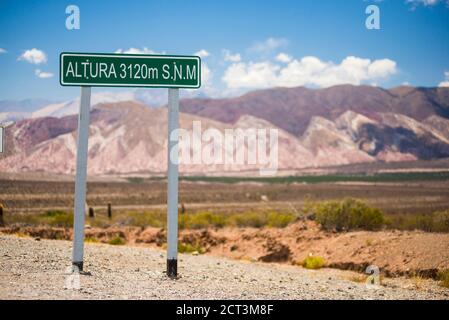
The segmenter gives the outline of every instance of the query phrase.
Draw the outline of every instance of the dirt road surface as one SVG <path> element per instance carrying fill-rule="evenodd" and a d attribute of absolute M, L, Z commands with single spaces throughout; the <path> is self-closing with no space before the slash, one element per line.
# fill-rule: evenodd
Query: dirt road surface
<path fill-rule="evenodd" d="M 77 282 L 67 272 L 71 259 L 71 242 L 59 240 L 40 240 L 0 234 L 0 299 L 449 299 L 449 291 L 438 286 L 436 282 L 431 280 L 421 280 L 419 285 L 412 280 L 400 278 L 384 280 L 381 287 L 376 289 L 350 279 L 356 275 L 352 272 L 329 269 L 307 270 L 300 267 L 287 265 L 237 261 L 207 256 L 179 255 L 179 280 L 169 280 L 165 274 L 165 252 L 146 247 L 116 246 L 101 244 L 86 244 L 85 269 L 90 275 L 80 275 L 80 289 L 73 289 Z"/>

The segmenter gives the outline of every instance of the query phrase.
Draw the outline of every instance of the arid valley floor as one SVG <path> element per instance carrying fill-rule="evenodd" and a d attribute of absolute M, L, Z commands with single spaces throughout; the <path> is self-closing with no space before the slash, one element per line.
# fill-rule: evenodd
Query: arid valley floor
<path fill-rule="evenodd" d="M 323 230 L 317 222 L 309 218 L 304 208 L 311 202 L 357 198 L 381 210 L 390 218 L 424 216 L 449 208 L 449 182 L 443 179 L 411 181 L 345 181 L 314 183 L 285 182 L 265 183 L 254 181 L 231 182 L 187 179 L 180 182 L 180 243 L 182 247 L 180 279 L 172 283 L 164 278 L 166 185 L 163 179 L 119 178 L 110 179 L 94 178 L 88 184 L 87 206 L 94 208 L 95 218 L 86 217 L 86 260 L 91 276 L 81 276 L 82 290 L 74 292 L 64 289 L 65 270 L 70 264 L 72 207 L 74 187 L 70 177 L 38 177 L 3 176 L 0 182 L 0 201 L 4 207 L 4 225 L 0 230 L 2 298 L 125 298 L 249 298 L 331 299 L 336 298 L 362 299 L 449 299 L 449 290 L 440 285 L 438 278 L 439 271 L 449 269 L 449 233 L 390 228 L 372 231 L 352 230 L 341 232 Z M 382 288 L 378 290 L 365 289 L 367 276 L 364 272 L 368 265 L 377 265 L 381 270 Z M 307 270 L 301 266 L 302 261 L 311 255 L 322 257 L 325 262 L 325 269 Z M 257 215 L 270 217 L 273 212 L 291 220 L 258 225 Z M 218 217 L 232 217 L 233 223 L 218 225 L 212 220 Z M 107 203 L 112 205 L 112 218 L 107 218 Z M 204 225 L 196 217 L 211 219 Z M 204 286 L 205 281 L 213 285 Z"/>

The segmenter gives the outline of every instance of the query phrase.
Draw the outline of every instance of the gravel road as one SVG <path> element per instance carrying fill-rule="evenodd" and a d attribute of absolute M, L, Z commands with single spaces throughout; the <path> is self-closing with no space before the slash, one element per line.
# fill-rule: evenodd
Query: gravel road
<path fill-rule="evenodd" d="M 67 284 L 73 284 L 66 272 L 71 260 L 71 242 L 58 240 L 38 240 L 0 234 L 0 299 L 449 299 L 449 290 L 439 287 L 434 281 L 426 280 L 415 281 L 401 278 L 384 280 L 382 287 L 375 289 L 351 280 L 356 274 L 351 272 L 332 269 L 308 270 L 293 266 L 231 260 L 207 256 L 180 255 L 179 267 L 180 279 L 171 281 L 165 275 L 165 252 L 145 247 L 117 246 L 101 244 L 86 244 L 85 270 L 91 275 L 80 275 L 80 289 L 66 289 Z"/>

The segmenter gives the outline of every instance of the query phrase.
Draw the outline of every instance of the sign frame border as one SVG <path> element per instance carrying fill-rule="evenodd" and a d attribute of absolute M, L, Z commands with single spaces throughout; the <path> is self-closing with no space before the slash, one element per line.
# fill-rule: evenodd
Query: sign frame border
<path fill-rule="evenodd" d="M 201 86 L 201 57 L 193 55 L 192 56 L 182 55 L 170 55 L 148 54 L 129 54 L 103 53 L 69 52 L 61 52 L 59 58 L 60 67 L 59 70 L 59 82 L 61 86 L 68 87 L 78 86 L 101 87 L 120 87 L 137 88 L 135 87 L 144 88 L 166 88 L 189 89 L 199 89 Z M 194 59 L 195 57 L 198 61 L 199 70 L 198 73 L 198 83 L 196 86 L 180 85 L 153 85 L 149 84 L 137 85 L 130 85 L 126 84 L 122 85 L 118 84 L 112 84 L 76 83 L 72 83 L 68 84 L 63 82 L 63 59 L 64 55 L 91 56 L 97 56 L 101 57 L 103 56 L 112 57 L 120 55 L 121 56 L 128 56 L 134 58 L 143 58 L 147 57 L 162 58 Z"/>

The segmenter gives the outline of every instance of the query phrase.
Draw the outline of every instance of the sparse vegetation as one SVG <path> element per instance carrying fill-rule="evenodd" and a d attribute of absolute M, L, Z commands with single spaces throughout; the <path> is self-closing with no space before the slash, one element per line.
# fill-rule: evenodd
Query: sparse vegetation
<path fill-rule="evenodd" d="M 116 236 L 112 238 L 108 241 L 108 244 L 113 245 L 124 245 L 126 242 L 124 238 L 123 240 L 123 238 L 119 236 Z"/>
<path fill-rule="evenodd" d="M 85 240 L 85 242 L 90 243 L 97 243 L 100 241 L 95 237 L 86 237 Z"/>
<path fill-rule="evenodd" d="M 283 228 L 295 220 L 296 216 L 291 213 L 286 213 L 272 210 L 270 211 L 250 211 L 238 213 L 227 213 L 219 212 L 215 213 L 210 211 L 201 211 L 183 214 L 179 214 L 179 225 L 180 229 L 195 229 L 233 227 L 256 227 L 254 228 L 268 227 Z M 155 227 L 165 227 L 166 223 L 166 215 L 165 211 L 152 211 L 150 212 L 128 212 L 116 217 L 115 222 L 122 224 L 133 226 L 146 227 L 150 226 Z"/>
<path fill-rule="evenodd" d="M 438 278 L 442 287 L 449 288 L 449 269 L 447 269 L 440 271 L 438 274 Z"/>
<path fill-rule="evenodd" d="M 391 182 L 414 181 L 442 181 L 449 180 L 449 172 L 445 171 L 441 171 L 439 172 L 395 172 L 368 174 L 366 173 L 342 174 L 316 175 L 287 176 L 271 177 L 240 177 L 218 176 L 186 176 L 180 177 L 180 180 L 198 182 L 225 183 L 232 184 L 242 182 L 256 182 L 272 184 L 308 183 L 344 182 L 352 181 L 367 182 Z"/>
<path fill-rule="evenodd" d="M 193 244 L 181 242 L 179 242 L 178 247 L 178 252 L 183 253 L 193 253 L 198 252 L 196 253 L 201 254 L 205 253 L 204 247 L 203 249 L 200 245 L 200 244 L 197 243 Z"/>
<path fill-rule="evenodd" d="M 14 234 L 18 237 L 22 238 L 26 238 L 30 237 L 29 235 L 22 232 L 17 232 Z"/>
<path fill-rule="evenodd" d="M 73 225 L 73 215 L 71 212 L 70 214 L 63 211 L 59 211 L 53 212 L 51 211 L 46 213 L 47 217 L 49 217 L 49 221 L 48 222 L 51 226 L 60 227 L 72 227 Z"/>
<path fill-rule="evenodd" d="M 325 266 L 325 261 L 323 257 L 310 255 L 304 259 L 302 263 L 302 266 L 307 269 L 319 269 Z"/>
<path fill-rule="evenodd" d="M 429 214 L 399 215 L 389 215 L 387 221 L 387 225 L 389 228 L 403 230 L 421 230 L 427 232 L 449 232 L 449 209 L 435 212 L 433 214 Z"/>
<path fill-rule="evenodd" d="M 183 214 L 179 214 L 179 225 L 180 229 L 200 229 L 212 227 L 214 228 L 233 227 L 252 227 L 259 228 L 263 227 L 284 228 L 296 219 L 296 215 L 288 212 L 270 210 L 268 211 L 247 211 L 236 213 L 201 211 Z M 164 228 L 166 225 L 166 212 L 163 210 L 156 210 L 152 211 L 128 211 L 117 213 L 114 215 L 112 220 L 108 219 L 105 214 L 98 214 L 93 218 L 89 219 L 88 224 L 94 227 L 106 228 L 112 225 L 121 225 L 143 227 L 141 228 L 150 227 Z M 9 224 L 30 225 L 45 225 L 55 227 L 73 227 L 73 214 L 62 211 L 52 211 L 54 210 L 39 214 L 25 214 L 10 216 L 8 220 Z"/>
<path fill-rule="evenodd" d="M 363 230 L 378 230 L 384 227 L 389 229 L 408 230 L 421 230 L 427 232 L 449 232 L 449 209 L 428 214 L 393 214 L 385 215 L 379 209 L 372 207 L 360 200 L 349 198 L 339 201 L 332 201 L 314 202 L 306 200 L 302 210 L 303 215 L 313 214 L 314 218 L 325 230 L 346 231 L 358 229 Z M 180 229 L 193 229 L 233 227 L 250 227 L 259 228 L 263 227 L 284 228 L 297 219 L 297 215 L 287 211 L 267 210 L 254 211 L 256 210 L 235 213 L 204 211 L 193 212 L 179 215 L 179 223 Z M 128 226 L 165 228 L 166 224 L 166 212 L 162 210 L 154 210 L 152 211 L 128 211 L 116 213 L 112 220 L 107 218 L 105 214 L 100 212 L 95 218 L 89 219 L 88 224 L 94 227 L 106 228 L 112 225 L 124 225 Z M 58 210 L 50 210 L 40 214 L 26 214 L 12 215 L 7 218 L 8 224 L 31 226 L 45 225 L 53 227 L 62 227 L 69 228 L 73 226 L 73 214 Z M 365 245 L 370 246 L 374 243 L 368 238 Z"/>
<path fill-rule="evenodd" d="M 127 225 L 133 226 L 146 227 L 150 226 L 155 227 L 164 227 L 166 224 L 166 213 L 161 211 L 151 211 L 147 212 L 126 212 L 121 216 L 117 216 L 117 222 Z"/>
<path fill-rule="evenodd" d="M 301 211 L 304 216 L 312 216 L 326 230 L 344 231 L 357 230 L 377 230 L 384 228 L 402 230 L 421 230 L 427 232 L 449 232 L 449 209 L 437 211 L 429 214 L 384 214 L 381 210 L 371 206 L 361 200 L 347 198 L 340 201 L 336 200 L 316 202 L 306 197 L 305 202 Z M 298 218 L 298 213 L 294 213 L 290 210 L 258 210 L 235 212 L 192 211 L 179 215 L 179 229 L 193 229 L 235 227 L 249 227 L 260 228 L 264 227 L 283 228 L 287 226 Z M 88 219 L 88 224 L 93 227 L 107 228 L 113 225 L 164 228 L 166 224 L 166 212 L 162 209 L 149 211 L 116 211 L 112 219 L 107 218 L 106 211 L 99 210 L 95 218 Z M 39 214 L 29 213 L 9 215 L 5 218 L 7 225 L 34 226 L 45 226 L 71 228 L 73 224 L 73 213 L 59 210 L 49 210 Z M 368 238 L 365 245 L 370 246 L 374 243 Z"/>
<path fill-rule="evenodd" d="M 18 221 L 17 222 L 22 224 L 29 225 L 48 225 L 54 227 L 73 227 L 73 214 L 69 213 L 59 210 L 49 210 L 41 214 L 35 214 L 19 215 L 16 217 Z"/>
<path fill-rule="evenodd" d="M 289 213 L 269 212 L 267 218 L 267 226 L 272 227 L 279 228 L 283 228 L 290 224 L 291 223 L 296 219 L 295 215 Z"/>
<path fill-rule="evenodd" d="M 415 288 L 419 290 L 423 288 L 424 280 L 425 280 L 423 276 L 419 274 L 416 274 L 411 277 L 411 281 L 412 281 L 415 287 Z"/>
<path fill-rule="evenodd" d="M 227 225 L 235 226 L 240 227 L 253 227 L 258 228 L 266 226 L 268 227 L 283 228 L 295 220 L 296 216 L 290 213 L 284 213 L 275 211 L 261 212 L 255 212 L 251 211 L 238 214 L 230 215 L 228 221 Z"/>
<path fill-rule="evenodd" d="M 380 229 L 385 224 L 385 218 L 383 213 L 379 209 L 368 206 L 368 205 L 360 200 L 349 198 L 339 201 L 327 201 L 316 204 L 312 207 L 316 216 L 316 221 L 321 225 L 323 229 L 327 230 L 346 231 L 355 229 L 374 230 Z"/>
<path fill-rule="evenodd" d="M 192 214 L 184 214 L 180 215 L 180 219 L 179 220 L 181 229 L 198 229 L 210 227 L 222 228 L 227 224 L 227 220 L 225 215 L 214 214 L 206 211 L 207 212 L 199 212 Z"/>

